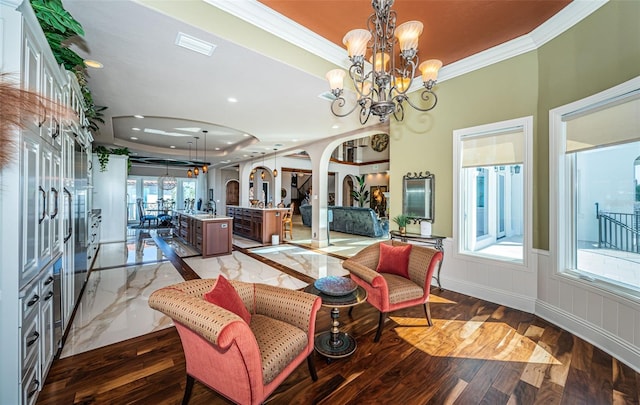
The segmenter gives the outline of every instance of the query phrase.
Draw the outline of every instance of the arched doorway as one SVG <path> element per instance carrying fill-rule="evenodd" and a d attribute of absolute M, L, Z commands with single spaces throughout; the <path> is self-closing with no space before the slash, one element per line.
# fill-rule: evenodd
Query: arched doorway
<path fill-rule="evenodd" d="M 351 175 L 347 175 L 343 180 L 342 206 L 346 207 L 353 206 L 353 199 L 352 192 L 354 189 L 354 184 L 353 179 Z"/>

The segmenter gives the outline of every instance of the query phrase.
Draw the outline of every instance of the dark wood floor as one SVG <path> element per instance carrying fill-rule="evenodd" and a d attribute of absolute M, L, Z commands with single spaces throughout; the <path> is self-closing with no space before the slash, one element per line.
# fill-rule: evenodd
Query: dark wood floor
<path fill-rule="evenodd" d="M 434 327 L 427 327 L 420 307 L 395 312 L 387 323 L 380 343 L 373 343 L 378 314 L 367 303 L 355 308 L 352 317 L 341 313 L 345 329 L 357 338 L 358 348 L 353 357 L 328 363 L 315 353 L 319 380 L 313 383 L 304 362 L 266 402 L 273 404 L 496 404 L 639 404 L 639 374 L 609 355 L 567 332 L 532 315 L 452 292 L 434 289 L 431 308 L 434 321 Z M 93 351 L 54 361 L 38 404 L 179 404 L 185 384 L 185 366 L 179 338 L 174 327 Z M 197 382 L 190 404 L 225 404 L 230 403 Z M 329 309 L 321 309 L 317 325 L 319 331 L 329 327 Z"/>

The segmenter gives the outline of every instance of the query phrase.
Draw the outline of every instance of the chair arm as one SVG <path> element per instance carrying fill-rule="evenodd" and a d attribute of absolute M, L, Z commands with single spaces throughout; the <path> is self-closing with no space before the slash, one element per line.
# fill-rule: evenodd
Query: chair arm
<path fill-rule="evenodd" d="M 382 276 L 377 272 L 357 262 L 347 260 L 343 262 L 343 268 L 347 269 L 349 272 L 354 274 L 358 277 L 372 286 L 378 288 L 386 285 L 386 282 Z"/>
<path fill-rule="evenodd" d="M 233 341 L 239 329 L 246 329 L 246 333 L 251 333 L 248 325 L 238 316 L 229 311 L 208 302 L 199 297 L 192 296 L 176 288 L 169 287 L 158 290 L 151 294 L 148 302 L 150 307 L 163 313 L 172 319 L 197 333 L 210 342 L 222 348 L 227 348 Z"/>
<path fill-rule="evenodd" d="M 315 327 L 316 312 L 321 308 L 321 300 L 318 296 L 300 291 L 256 283 L 255 286 L 255 313 L 263 315 L 286 322 L 299 328 L 307 333 Z"/>

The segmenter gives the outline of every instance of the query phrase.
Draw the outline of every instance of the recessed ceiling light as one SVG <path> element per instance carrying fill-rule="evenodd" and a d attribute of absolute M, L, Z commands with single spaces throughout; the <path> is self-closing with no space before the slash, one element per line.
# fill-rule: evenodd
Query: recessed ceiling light
<path fill-rule="evenodd" d="M 290 141 L 294 142 L 298 142 L 298 139 L 293 139 Z"/>
<path fill-rule="evenodd" d="M 244 137 L 248 137 L 251 135 L 244 133 L 246 134 L 243 134 Z"/>
<path fill-rule="evenodd" d="M 334 124 L 332 127 L 332 129 L 336 129 L 340 127 L 339 124 Z"/>
<path fill-rule="evenodd" d="M 213 52 L 216 47 L 216 45 L 210 43 L 202 40 L 198 38 L 185 34 L 181 32 L 178 32 L 175 44 L 184 48 L 207 56 L 211 56 Z"/>
<path fill-rule="evenodd" d="M 144 116 L 142 115 L 134 115 L 134 117 L 140 119 L 144 118 Z"/>
<path fill-rule="evenodd" d="M 229 145 L 232 145 L 234 143 L 230 141 L 225 142 Z"/>
<path fill-rule="evenodd" d="M 177 148 L 173 145 L 171 145 L 170 148 L 174 149 Z"/>
<path fill-rule="evenodd" d="M 238 101 L 237 99 L 233 97 L 229 97 L 227 100 L 229 101 L 227 102 L 233 103 L 237 103 Z"/>
<path fill-rule="evenodd" d="M 104 67 L 104 66 L 101 62 L 94 60 L 88 59 L 86 59 L 82 62 L 86 65 L 85 66 L 93 68 L 100 69 Z"/>
<path fill-rule="evenodd" d="M 133 127 L 132 130 L 135 131 L 139 131 L 142 129 L 135 127 Z"/>
<path fill-rule="evenodd" d="M 221 149 L 218 147 L 216 147 L 215 150 L 218 151 Z"/>
<path fill-rule="evenodd" d="M 131 137 L 130 138 L 130 139 L 136 141 L 134 140 L 138 140 L 138 138 L 133 136 Z"/>

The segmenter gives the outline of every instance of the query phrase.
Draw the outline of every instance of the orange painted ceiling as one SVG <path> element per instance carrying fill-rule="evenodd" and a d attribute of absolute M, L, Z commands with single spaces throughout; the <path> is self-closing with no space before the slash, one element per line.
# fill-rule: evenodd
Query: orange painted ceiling
<path fill-rule="evenodd" d="M 446 65 L 465 58 L 528 33 L 532 31 L 569 4 L 572 0 L 396 0 L 392 8 L 397 14 L 397 25 L 410 20 L 419 20 L 425 25 L 418 47 L 420 60 L 439 59 Z M 342 38 L 350 30 L 356 28 L 366 28 L 367 19 L 372 12 L 371 0 L 258 0 L 262 3 L 325 38 L 343 47 Z"/>

